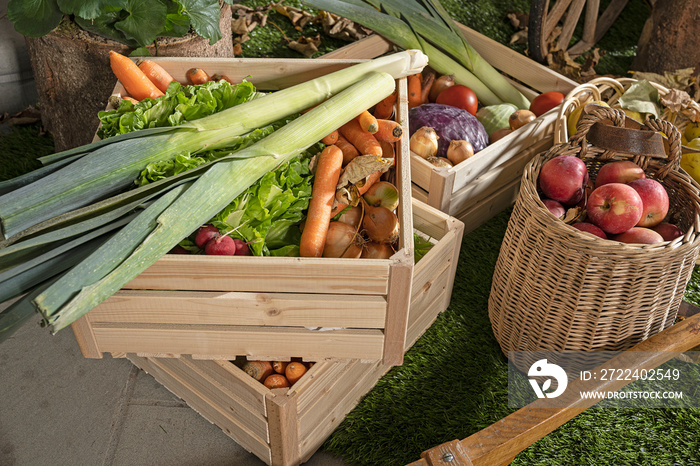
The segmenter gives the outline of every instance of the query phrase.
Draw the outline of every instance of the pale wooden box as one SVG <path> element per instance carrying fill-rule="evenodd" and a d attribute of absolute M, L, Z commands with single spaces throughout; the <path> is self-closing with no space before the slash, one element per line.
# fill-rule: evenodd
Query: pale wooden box
<path fill-rule="evenodd" d="M 404 138 L 397 142 L 394 182 L 399 190 L 400 205 L 398 211 L 401 230 L 398 251 L 389 259 L 352 259 L 181 255 L 166 255 L 123 288 L 72 325 L 78 343 L 85 358 L 101 358 L 104 352 L 136 353 L 172 357 L 187 353 L 197 358 L 228 359 L 242 355 L 259 359 L 274 359 L 292 354 L 307 360 L 371 360 L 393 365 L 401 364 L 406 335 L 413 269 L 413 236 L 407 118 L 406 78 L 398 80 L 397 121 L 404 123 Z M 179 58 L 155 58 L 177 81 L 184 82 L 188 68 L 200 67 L 211 75 L 222 74 L 237 82 L 245 78 L 264 91 L 278 90 L 363 61 L 356 59 L 281 59 Z M 124 89 L 118 82 L 112 94 L 120 96 Z"/>
<path fill-rule="evenodd" d="M 307 461 L 363 397 L 392 366 L 376 361 L 351 360 L 340 362 L 323 361 L 316 363 L 292 388 L 269 390 L 230 361 L 194 359 L 188 356 L 177 358 L 156 358 L 128 353 L 127 358 L 149 374 L 242 446 L 269 465 L 295 465 Z M 414 199 L 413 213 L 416 229 L 437 241 L 432 249 L 417 263 L 413 271 L 413 284 L 407 334 L 404 350 L 408 350 L 449 304 L 464 227 L 461 222 Z"/>
<path fill-rule="evenodd" d="M 411 175 L 413 196 L 463 221 L 467 232 L 476 228 L 515 201 L 524 167 L 536 154 L 553 146 L 553 134 L 557 111 L 553 110 L 484 149 L 471 158 L 451 168 L 439 168 L 413 153 L 411 159 Z M 468 41 L 481 56 L 510 79 L 517 88 L 530 100 L 540 93 L 551 91 L 558 91 L 566 94 L 579 84 L 562 75 L 461 24 L 457 23 Z M 325 55 L 329 58 L 373 58 L 393 50 L 393 45 L 378 35 L 373 35 Z"/>

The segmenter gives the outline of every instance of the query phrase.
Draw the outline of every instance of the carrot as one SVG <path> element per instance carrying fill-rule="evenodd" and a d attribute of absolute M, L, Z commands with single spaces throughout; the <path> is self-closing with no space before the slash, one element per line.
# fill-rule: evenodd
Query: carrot
<path fill-rule="evenodd" d="M 284 374 L 286 368 L 289 363 L 288 361 L 273 361 L 272 366 L 273 370 L 277 373 Z"/>
<path fill-rule="evenodd" d="M 377 119 L 378 127 L 378 131 L 374 135 L 376 139 L 380 141 L 393 142 L 399 141 L 403 133 L 403 129 L 400 123 L 392 120 L 384 119 Z"/>
<path fill-rule="evenodd" d="M 194 85 L 198 84 L 202 84 L 211 80 L 210 76 L 201 68 L 192 68 L 187 71 L 186 76 L 189 83 Z"/>
<path fill-rule="evenodd" d="M 214 74 L 216 75 L 211 76 L 211 80 L 216 81 L 224 80 L 228 82 L 233 85 L 236 84 L 234 81 L 225 75 L 218 74 Z"/>
<path fill-rule="evenodd" d="M 398 93 L 394 92 L 382 100 L 376 105 L 373 113 L 376 118 L 388 119 L 393 115 L 394 111 L 394 106 L 397 99 L 397 94 Z"/>
<path fill-rule="evenodd" d="M 328 145 L 332 145 L 336 143 L 338 139 L 339 134 L 338 130 L 334 130 L 334 131 L 325 136 L 321 141 L 323 144 Z"/>
<path fill-rule="evenodd" d="M 376 117 L 370 113 L 370 112 L 366 110 L 356 117 L 356 118 L 360 125 L 363 130 L 373 134 L 378 130 L 377 121 Z"/>
<path fill-rule="evenodd" d="M 356 147 L 360 154 L 365 155 L 381 155 L 381 148 L 377 140 L 374 135 L 363 130 L 360 125 L 356 117 L 340 127 L 340 133 L 352 144 Z"/>
<path fill-rule="evenodd" d="M 436 76 L 435 72 L 431 70 L 424 75 L 421 85 L 421 103 L 427 103 L 429 100 L 429 94 L 433 83 L 434 83 Z"/>
<path fill-rule="evenodd" d="M 264 380 L 264 385 L 269 389 L 290 387 L 290 383 L 283 374 L 273 374 L 269 376 Z"/>
<path fill-rule="evenodd" d="M 140 102 L 132 97 L 128 96 L 122 96 L 119 98 L 130 101 L 131 103 L 135 105 L 136 104 Z"/>
<path fill-rule="evenodd" d="M 142 100 L 146 98 L 156 98 L 164 95 L 149 79 L 146 75 L 132 60 L 125 56 L 113 51 L 109 51 L 111 69 L 117 78 L 122 84 L 130 95 L 137 100 Z"/>
<path fill-rule="evenodd" d="M 378 181 L 383 174 L 381 170 L 371 173 L 367 178 L 364 185 L 358 188 L 358 193 L 361 195 L 368 191 L 371 186 Z M 335 217 L 339 213 L 349 205 L 339 202 L 336 206 L 331 213 L 331 218 Z"/>
<path fill-rule="evenodd" d="M 246 361 L 242 368 L 245 372 L 255 379 L 262 382 L 270 375 L 274 372 L 270 361 Z"/>
<path fill-rule="evenodd" d="M 306 219 L 300 242 L 300 257 L 322 257 L 328 231 L 335 194 L 342 167 L 343 153 L 337 146 L 331 145 L 325 147 L 319 156 L 312 189 L 312 195 L 309 205 Z"/>
<path fill-rule="evenodd" d="M 138 66 L 155 86 L 161 91 L 165 93 L 169 85 L 174 79 L 161 65 L 151 60 L 146 59 L 139 62 Z"/>
<path fill-rule="evenodd" d="M 422 100 L 421 73 L 416 74 L 410 75 L 407 78 L 408 102 L 408 107 L 411 108 L 417 107 L 423 103 Z"/>
<path fill-rule="evenodd" d="M 358 150 L 339 132 L 337 140 L 335 144 L 343 153 L 343 166 L 347 165 L 351 160 L 360 155 Z"/>
<path fill-rule="evenodd" d="M 301 362 L 290 362 L 287 367 L 285 371 L 285 375 L 287 379 L 292 385 L 298 381 L 307 371 L 306 365 Z"/>

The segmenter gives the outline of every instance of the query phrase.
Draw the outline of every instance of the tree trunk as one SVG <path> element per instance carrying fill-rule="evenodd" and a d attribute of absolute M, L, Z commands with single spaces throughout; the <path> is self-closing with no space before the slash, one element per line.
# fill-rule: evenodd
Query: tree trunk
<path fill-rule="evenodd" d="M 651 72 L 662 74 L 666 71 L 695 67 L 700 63 L 700 0 L 656 0 L 653 5 L 651 15 L 645 24 L 638 43 L 637 54 L 631 66 L 632 70 Z"/>
<path fill-rule="evenodd" d="M 82 30 L 73 23 L 64 21 L 58 28 L 47 35 L 39 38 L 26 38 L 27 45 L 36 84 L 43 125 L 53 136 L 56 152 L 90 143 L 99 124 L 98 111 L 104 110 L 116 81 L 109 64 L 109 51 L 113 50 L 123 54 L 129 54 L 131 49 L 125 45 Z M 149 46 L 152 55 L 191 57 L 234 57 L 231 29 L 232 14 L 229 5 L 223 5 L 220 26 L 223 37 L 213 45 L 209 45 L 209 41 L 195 34 L 190 34 L 181 38 L 159 38 L 154 46 Z"/>

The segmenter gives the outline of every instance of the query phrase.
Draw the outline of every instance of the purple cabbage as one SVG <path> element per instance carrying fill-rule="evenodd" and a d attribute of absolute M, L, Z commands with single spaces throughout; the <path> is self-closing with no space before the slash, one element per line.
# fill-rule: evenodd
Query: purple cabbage
<path fill-rule="evenodd" d="M 477 118 L 463 109 L 447 105 L 428 103 L 409 109 L 409 130 L 410 136 L 421 127 L 426 126 L 434 128 L 438 136 L 438 151 L 437 156 L 445 157 L 451 140 L 465 140 L 470 142 L 473 147 L 475 153 L 486 147 L 489 142 L 488 134 Z"/>

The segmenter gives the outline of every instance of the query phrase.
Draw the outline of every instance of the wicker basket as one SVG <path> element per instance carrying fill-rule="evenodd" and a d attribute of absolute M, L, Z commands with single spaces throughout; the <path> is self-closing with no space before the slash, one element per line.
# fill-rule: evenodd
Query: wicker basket
<path fill-rule="evenodd" d="M 671 123 L 660 120 L 651 120 L 646 128 L 670 135 L 671 156 L 660 158 L 617 152 L 591 145 L 586 138 L 592 125 L 610 123 L 619 127 L 624 126 L 625 117 L 622 111 L 600 106 L 583 118 L 576 134 L 568 143 L 561 143 L 536 156 L 525 168 L 518 197 L 508 225 L 494 273 L 488 308 L 493 331 L 505 355 L 512 351 L 613 351 L 624 350 L 673 324 L 686 286 L 694 267 L 700 244 L 700 186 L 679 168 L 680 134 Z M 562 154 L 576 155 L 586 163 L 592 182 L 602 164 L 614 160 L 632 160 L 644 168 L 647 177 L 659 180 L 668 191 L 670 200 L 669 220 L 681 227 L 687 234 L 672 241 L 649 245 L 634 245 L 598 238 L 578 230 L 551 215 L 540 199 L 536 183 L 541 167 L 549 159 Z M 523 359 L 515 363 L 522 371 L 533 362 L 525 353 L 518 353 Z"/>

